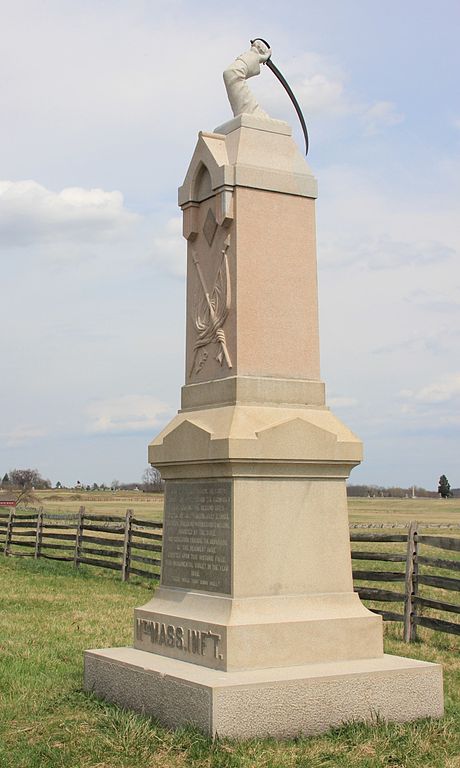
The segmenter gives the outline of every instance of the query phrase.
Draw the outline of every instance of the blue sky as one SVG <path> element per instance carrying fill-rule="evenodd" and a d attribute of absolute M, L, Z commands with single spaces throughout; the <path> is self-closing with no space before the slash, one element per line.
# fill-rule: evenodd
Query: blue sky
<path fill-rule="evenodd" d="M 365 442 L 365 462 L 352 473 L 352 482 L 434 486 L 441 472 L 460 487 L 460 364 L 458 355 L 460 336 L 460 125 L 458 37 L 460 6 L 456 0 L 375 3 L 368 0 L 234 3 L 77 0 L 0 0 L 1 121 L 0 140 L 1 377 L 0 473 L 15 467 L 36 467 L 46 476 L 64 483 L 139 480 L 146 465 L 146 445 L 177 410 L 183 377 L 185 249 L 176 200 L 199 130 L 210 130 L 231 117 L 220 73 L 255 35 L 271 41 L 274 60 L 291 84 L 303 108 L 311 138 L 309 162 L 318 180 L 318 253 L 322 373 L 331 407 Z M 295 113 L 273 75 L 266 69 L 252 82 L 261 104 L 272 116 L 290 121 L 300 142 Z"/>

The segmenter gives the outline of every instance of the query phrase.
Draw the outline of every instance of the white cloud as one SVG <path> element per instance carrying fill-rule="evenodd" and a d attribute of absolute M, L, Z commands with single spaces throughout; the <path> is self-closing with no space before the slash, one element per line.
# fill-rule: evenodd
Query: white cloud
<path fill-rule="evenodd" d="M 444 356 L 444 360 L 458 348 L 458 338 L 459 334 L 457 330 L 444 325 L 433 327 L 425 321 L 412 328 L 410 327 L 401 334 L 402 338 L 393 338 L 390 344 L 375 347 L 371 352 L 375 355 L 389 355 L 393 358 L 397 355 L 410 356 L 411 358 L 423 356 Z M 414 316 L 410 309 L 410 314 Z"/>
<path fill-rule="evenodd" d="M 444 403 L 452 400 L 460 395 L 460 373 L 455 373 L 447 376 L 439 381 L 424 387 L 418 390 L 404 390 L 400 393 L 402 397 L 421 403 Z"/>
<path fill-rule="evenodd" d="M 339 397 L 328 397 L 327 403 L 330 407 L 337 408 L 346 408 L 355 407 L 358 403 L 357 399 L 352 397 L 343 397 L 337 396 Z"/>
<path fill-rule="evenodd" d="M 1 435 L 8 447 L 14 447 L 26 445 L 39 438 L 46 436 L 47 433 L 45 429 L 34 425 L 30 425 L 22 424 L 24 425 L 19 425 Z"/>
<path fill-rule="evenodd" d="M 153 259 L 164 271 L 175 276 L 184 277 L 186 272 L 186 242 L 182 235 L 182 217 L 178 216 L 169 219 L 166 223 L 162 231 L 154 237 L 152 253 Z"/>
<path fill-rule="evenodd" d="M 279 68 L 289 83 L 300 105 L 304 107 L 309 116 L 335 115 L 348 113 L 351 108 L 345 86 L 345 76 L 339 67 L 326 57 L 313 53 L 303 53 L 284 62 L 279 62 Z M 256 93 L 261 105 L 273 117 L 281 117 L 293 123 L 292 106 L 288 97 L 281 85 L 275 81 L 273 74 L 266 68 L 262 68 L 261 76 L 250 81 L 250 88 Z"/>
<path fill-rule="evenodd" d="M 352 116 L 359 119 L 366 135 L 373 135 L 402 122 L 404 118 L 393 102 L 381 100 L 369 103 L 356 96 L 348 86 L 348 75 L 329 57 L 309 52 L 293 57 L 285 62 L 280 62 L 279 67 L 292 89 L 299 103 L 308 117 L 333 118 Z M 250 87 L 257 95 L 263 108 L 273 117 L 281 117 L 293 124 L 292 106 L 287 95 L 279 84 L 273 82 L 273 76 L 262 68 L 262 77 L 250 81 Z"/>
<path fill-rule="evenodd" d="M 95 401 L 89 404 L 86 409 L 89 419 L 87 427 L 88 432 L 96 434 L 111 433 L 130 433 L 141 432 L 158 427 L 159 418 L 170 411 L 170 407 L 163 403 L 153 396 L 145 395 L 125 395 L 120 397 Z"/>
<path fill-rule="evenodd" d="M 460 305 L 460 285 L 454 283 L 443 285 L 442 289 L 438 289 L 434 288 L 409 292 L 407 296 L 407 301 L 413 303 L 414 305 L 438 312 L 449 312 L 453 311 L 457 312 Z"/>
<path fill-rule="evenodd" d="M 385 128 L 392 127 L 400 123 L 404 120 L 404 115 L 398 112 L 395 103 L 388 101 L 378 101 L 363 111 L 362 118 L 366 135 L 374 135 L 380 132 Z"/>
<path fill-rule="evenodd" d="M 438 241 L 396 241 L 386 234 L 367 236 L 363 233 L 360 237 L 348 238 L 344 236 L 338 240 L 327 240 L 321 250 L 323 266 L 336 268 L 340 266 L 344 268 L 352 264 L 362 268 L 373 270 L 379 270 L 394 269 L 403 266 L 422 266 L 443 261 L 455 255 L 454 249 Z"/>
<path fill-rule="evenodd" d="M 85 189 L 78 187 L 68 187 L 57 193 L 49 190 L 34 180 L 14 181 L 0 181 L 0 243 L 11 245 L 24 245 L 53 242 L 97 241 L 120 233 L 139 219 L 138 215 L 128 211 L 124 208 L 122 192 L 117 191 L 108 192 L 101 189 Z"/>
<path fill-rule="evenodd" d="M 374 176 L 370 173 L 355 167 L 344 165 L 330 167 L 319 171 L 322 193 L 319 200 L 318 250 L 320 266 L 346 269 L 350 265 L 371 270 L 387 270 L 421 266 L 425 267 L 440 265 L 442 261 L 453 269 L 452 258 L 460 249 L 460 241 L 457 223 L 457 200 L 449 182 L 444 175 L 437 188 L 420 197 L 413 188 L 413 180 L 406 181 L 410 188 L 406 188 L 401 184 L 397 189 L 392 182 L 392 171 Z"/>

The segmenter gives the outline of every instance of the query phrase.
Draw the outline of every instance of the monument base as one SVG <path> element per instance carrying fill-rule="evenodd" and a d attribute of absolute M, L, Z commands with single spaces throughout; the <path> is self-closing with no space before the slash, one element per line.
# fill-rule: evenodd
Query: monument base
<path fill-rule="evenodd" d="M 291 667 L 223 672 L 127 647 L 86 651 L 85 656 L 85 689 L 113 703 L 154 717 L 168 727 L 179 727 L 191 724 L 211 736 L 246 738 L 271 736 L 282 737 L 317 734 L 351 721 L 369 721 L 378 716 L 385 720 L 401 722 L 427 717 L 441 717 L 443 713 L 443 693 L 441 665 L 388 655 L 372 659 L 309 664 Z"/>

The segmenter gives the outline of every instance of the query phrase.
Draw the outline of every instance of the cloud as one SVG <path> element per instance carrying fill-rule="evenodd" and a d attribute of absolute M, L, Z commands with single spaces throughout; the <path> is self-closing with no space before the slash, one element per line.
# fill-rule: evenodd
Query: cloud
<path fill-rule="evenodd" d="M 392 356 L 398 355 L 401 353 L 405 356 L 410 355 L 412 359 L 417 355 L 425 356 L 430 355 L 440 356 L 448 354 L 452 350 L 456 349 L 458 345 L 458 333 L 449 328 L 440 327 L 427 329 L 425 324 L 423 327 L 418 327 L 412 331 L 412 336 L 406 337 L 400 340 L 396 338 L 390 343 L 375 348 L 371 350 L 373 355 L 384 355 L 388 354 Z"/>
<path fill-rule="evenodd" d="M 460 304 L 460 286 L 455 284 L 444 286 L 442 290 L 432 288 L 429 290 L 419 290 L 410 292 L 405 299 L 411 303 L 422 308 L 439 312 L 445 312 L 458 311 Z"/>
<path fill-rule="evenodd" d="M 421 403 L 443 403 L 448 402 L 460 396 L 460 373 L 455 373 L 447 376 L 443 379 L 430 385 L 423 387 L 418 390 L 404 390 L 400 393 L 402 397 Z"/>
<path fill-rule="evenodd" d="M 323 267 L 345 268 L 351 265 L 372 270 L 385 270 L 394 269 L 404 266 L 422 266 L 446 260 L 455 255 L 454 249 L 438 241 L 411 241 L 396 240 L 386 234 L 367 236 L 363 232 L 362 236 L 358 238 L 343 235 L 340 241 L 330 240 L 326 241 L 321 249 L 321 261 Z"/>
<path fill-rule="evenodd" d="M 308 116 L 334 116 L 342 114 L 347 114 L 350 110 L 350 105 L 345 86 L 345 77 L 342 71 L 330 58 L 310 52 L 293 57 L 286 61 L 279 62 L 280 69 L 290 85 L 299 103 L 308 109 Z M 262 107 L 268 111 L 271 116 L 284 119 L 292 123 L 292 106 L 288 97 L 281 85 L 274 83 L 273 75 L 267 69 L 262 68 L 261 77 L 252 79 L 249 86 L 257 96 Z"/>
<path fill-rule="evenodd" d="M 358 403 L 357 398 L 347 397 L 342 397 L 329 397 L 327 403 L 330 407 L 337 408 L 346 408 L 355 407 Z"/>
<path fill-rule="evenodd" d="M 282 66 L 283 72 L 292 86 L 299 101 L 308 106 L 309 115 L 318 115 L 322 114 L 335 115 L 348 112 L 350 108 L 345 87 L 345 76 L 341 69 L 326 57 L 313 53 L 306 53 L 293 58 Z M 282 91 L 278 91 L 286 98 Z"/>
<path fill-rule="evenodd" d="M 186 243 L 182 235 L 182 217 L 178 216 L 169 219 L 162 230 L 154 237 L 151 255 L 154 261 L 165 271 L 174 276 L 183 277 L 186 273 Z"/>
<path fill-rule="evenodd" d="M 94 401 L 87 406 L 87 413 L 89 420 L 86 431 L 95 434 L 117 433 L 116 434 L 143 432 L 157 427 L 161 417 L 170 412 L 171 408 L 151 395 L 137 395 L 133 394 L 109 399 Z"/>
<path fill-rule="evenodd" d="M 388 101 L 377 101 L 371 106 L 363 110 L 361 117 L 364 127 L 365 134 L 369 136 L 380 133 L 383 129 L 395 126 L 404 120 L 404 115 L 398 112 L 395 103 Z"/>
<path fill-rule="evenodd" d="M 405 117 L 398 111 L 394 102 L 381 100 L 370 103 L 355 95 L 348 86 L 348 76 L 332 58 L 309 51 L 279 64 L 280 68 L 290 85 L 298 101 L 310 118 L 323 118 L 354 117 L 359 119 L 367 136 L 377 134 L 402 122 Z M 250 87 L 257 95 L 263 108 L 267 110 L 271 116 L 293 121 L 292 106 L 287 95 L 281 87 L 275 87 L 271 76 L 262 67 L 262 77 L 250 81 Z"/>
<path fill-rule="evenodd" d="M 413 180 L 407 180 L 397 188 L 391 183 L 392 173 L 377 174 L 349 165 L 336 165 L 320 170 L 321 190 L 319 214 L 321 218 L 318 225 L 319 245 L 318 251 L 320 267 L 347 268 L 351 265 L 368 270 L 379 271 L 421 266 L 425 268 L 431 265 L 438 267 L 443 262 L 453 270 L 452 259 L 460 250 L 460 240 L 458 235 L 456 194 L 447 178 L 441 173 L 443 180 L 435 190 L 421 198 L 413 188 Z"/>
<path fill-rule="evenodd" d="M 57 193 L 49 190 L 34 180 L 14 181 L 0 181 L 0 243 L 7 245 L 27 245 L 53 242 L 100 241 L 121 233 L 139 219 L 138 215 L 130 212 L 124 208 L 122 192 L 117 191 L 108 192 L 101 189 L 85 189 L 78 187 L 68 187 Z"/>
<path fill-rule="evenodd" d="M 1 435 L 8 447 L 13 447 L 26 445 L 39 438 L 46 436 L 46 430 L 35 425 L 23 425 L 25 424 L 17 426 L 11 430 Z"/>

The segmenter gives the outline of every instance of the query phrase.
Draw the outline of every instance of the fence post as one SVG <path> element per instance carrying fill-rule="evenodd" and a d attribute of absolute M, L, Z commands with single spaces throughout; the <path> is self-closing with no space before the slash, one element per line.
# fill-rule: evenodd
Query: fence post
<path fill-rule="evenodd" d="M 43 508 L 41 507 L 38 512 L 37 517 L 36 537 L 35 544 L 34 559 L 40 558 L 43 530 Z"/>
<path fill-rule="evenodd" d="M 78 514 L 77 523 L 75 544 L 74 559 L 74 566 L 79 568 L 79 560 L 82 541 L 83 532 L 84 524 L 84 516 L 85 508 L 84 506 L 80 506 Z"/>
<path fill-rule="evenodd" d="M 132 529 L 133 509 L 129 509 L 126 511 L 125 522 L 125 527 L 123 549 L 122 571 L 121 575 L 122 581 L 128 581 L 129 576 L 132 536 Z"/>
<path fill-rule="evenodd" d="M 410 525 L 407 542 L 405 582 L 404 630 L 404 642 L 411 642 L 416 640 L 417 627 L 413 620 L 415 613 L 415 606 L 414 599 L 417 593 L 418 557 L 418 522 L 413 521 Z"/>
<path fill-rule="evenodd" d="M 10 510 L 7 526 L 6 532 L 4 552 L 4 556 L 11 554 L 10 551 L 11 544 L 13 531 L 13 527 L 15 515 L 15 507 Z"/>

